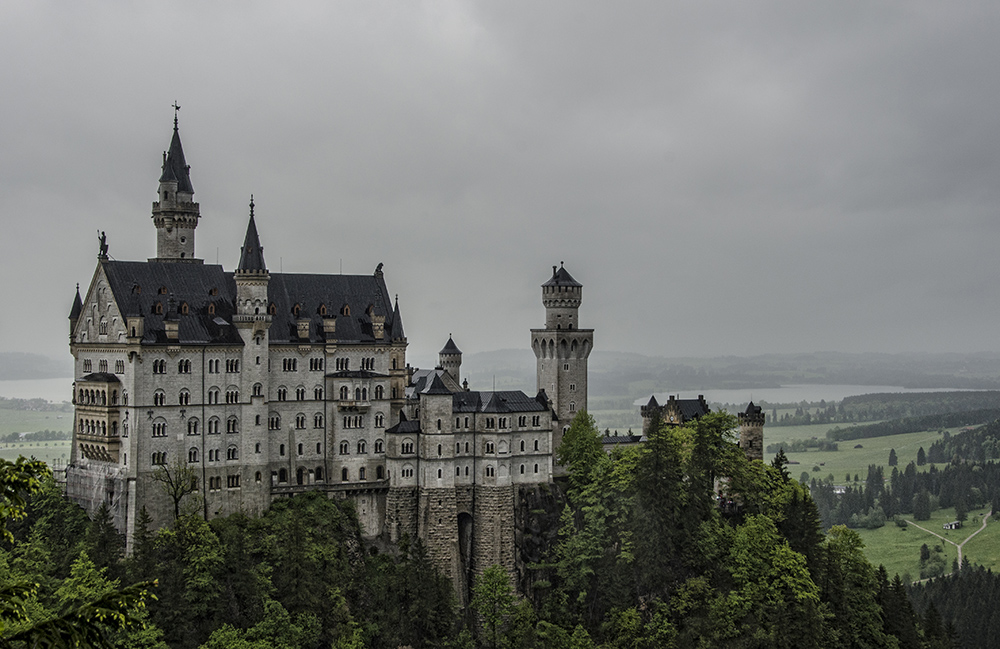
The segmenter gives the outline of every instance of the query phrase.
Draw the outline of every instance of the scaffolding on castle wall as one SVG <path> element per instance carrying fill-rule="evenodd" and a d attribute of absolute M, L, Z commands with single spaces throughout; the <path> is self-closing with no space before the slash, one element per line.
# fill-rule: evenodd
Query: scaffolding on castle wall
<path fill-rule="evenodd" d="M 107 506 L 115 527 L 120 531 L 124 531 L 126 524 L 127 482 L 125 478 L 125 469 L 117 464 L 81 458 L 65 468 L 65 493 L 71 501 L 82 506 L 91 517 L 103 503 Z"/>

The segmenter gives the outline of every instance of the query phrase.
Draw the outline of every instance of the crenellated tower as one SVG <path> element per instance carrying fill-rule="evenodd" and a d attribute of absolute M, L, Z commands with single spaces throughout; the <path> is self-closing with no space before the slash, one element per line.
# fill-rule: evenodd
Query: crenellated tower
<path fill-rule="evenodd" d="M 744 451 L 749 460 L 763 460 L 763 429 L 765 421 L 765 415 L 761 406 L 757 406 L 751 401 L 745 411 L 738 414 L 740 429 L 740 438 L 739 445 Z"/>
<path fill-rule="evenodd" d="M 152 216 L 157 232 L 157 257 L 149 261 L 160 261 L 202 263 L 201 259 L 195 259 L 195 241 L 194 236 L 200 215 L 199 204 L 193 201 L 194 192 L 189 173 L 190 168 L 186 163 L 179 134 L 176 110 L 180 107 L 175 106 L 174 128 L 169 150 L 163 153 L 162 173 L 159 181 L 158 200 L 152 203 Z"/>
<path fill-rule="evenodd" d="M 552 277 L 542 285 L 542 302 L 546 310 L 545 329 L 532 329 L 532 349 L 536 355 L 537 369 L 537 388 L 548 396 L 558 424 L 553 426 L 553 450 L 557 449 L 562 439 L 562 435 L 578 411 L 587 409 L 588 371 L 588 359 L 593 347 L 593 329 L 579 329 L 578 310 L 582 301 L 582 284 L 576 281 L 562 265 L 553 267 Z"/>

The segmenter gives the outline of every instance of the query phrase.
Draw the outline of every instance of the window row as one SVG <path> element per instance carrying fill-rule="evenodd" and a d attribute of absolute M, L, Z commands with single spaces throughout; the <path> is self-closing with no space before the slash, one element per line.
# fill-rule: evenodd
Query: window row
<path fill-rule="evenodd" d="M 118 391 L 113 389 L 109 400 L 106 389 L 84 389 L 80 388 L 77 393 L 77 399 L 76 403 L 79 405 L 96 405 L 105 406 L 109 404 L 113 406 L 118 405 Z M 123 390 L 123 396 L 127 394 Z"/>
<path fill-rule="evenodd" d="M 226 460 L 239 460 L 239 449 L 234 445 L 230 445 L 226 450 Z M 221 453 L 221 449 L 211 449 L 207 451 L 208 462 L 215 462 L 220 461 Z M 195 447 L 191 447 L 188 452 L 188 463 L 197 463 L 199 460 L 199 450 Z"/>
<path fill-rule="evenodd" d="M 108 436 L 108 424 L 105 422 L 87 419 L 80 419 L 78 428 L 79 434 Z M 111 422 L 111 437 L 118 437 L 118 422 Z"/>
<path fill-rule="evenodd" d="M 377 454 L 384 453 L 384 445 L 383 440 L 379 439 L 374 441 L 373 452 Z M 346 441 L 341 441 L 339 447 L 339 452 L 342 456 L 350 453 L 350 444 Z M 357 442 L 357 454 L 363 454 L 367 453 L 367 443 L 364 439 Z"/>
<path fill-rule="evenodd" d="M 297 454 L 300 456 L 304 454 L 305 447 L 303 443 L 297 443 Z M 284 457 L 286 453 L 286 449 L 285 444 L 279 444 L 279 456 Z M 315 445 L 315 454 L 322 454 L 322 443 L 318 441 Z M 259 443 L 257 446 L 259 447 Z"/>
<path fill-rule="evenodd" d="M 276 413 L 271 413 L 268 418 L 268 430 L 281 430 L 281 417 Z M 305 429 L 307 426 L 307 418 L 305 414 L 300 413 L 295 416 L 295 429 Z M 315 413 L 313 419 L 313 427 L 318 429 L 324 427 L 324 416 L 320 413 Z"/>
<path fill-rule="evenodd" d="M 369 393 L 367 387 L 356 387 L 354 390 L 354 401 L 367 401 L 369 397 Z M 380 400 L 384 399 L 384 387 L 378 384 L 374 389 L 374 400 Z M 350 399 L 351 393 L 347 385 L 341 387 L 339 392 L 340 396 L 340 400 L 346 400 Z"/>
<path fill-rule="evenodd" d="M 115 360 L 115 374 L 124 374 L 125 370 L 125 364 L 124 360 Z M 83 373 L 89 373 L 93 372 L 93 365 L 91 359 L 83 359 Z M 98 372 L 108 373 L 108 361 L 102 358 L 98 363 Z"/>

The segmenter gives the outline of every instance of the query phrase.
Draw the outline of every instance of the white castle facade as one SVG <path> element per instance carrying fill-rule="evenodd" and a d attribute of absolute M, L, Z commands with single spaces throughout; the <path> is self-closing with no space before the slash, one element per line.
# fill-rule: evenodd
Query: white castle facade
<path fill-rule="evenodd" d="M 239 512 L 262 513 L 274 499 L 314 489 L 354 500 L 365 535 L 392 543 L 407 535 L 423 539 L 435 563 L 460 586 L 493 563 L 514 567 L 513 512 L 517 487 L 551 482 L 554 471 L 553 453 L 575 412 L 587 407 L 587 360 L 593 345 L 593 331 L 578 328 L 582 286 L 561 266 L 542 287 L 546 328 L 531 330 L 531 345 L 537 357 L 538 393 L 470 391 L 460 377 L 461 353 L 450 337 L 435 370 L 416 371 L 406 363 L 407 344 L 398 301 L 391 299 L 380 264 L 370 276 L 270 273 L 265 263 L 252 201 L 239 264 L 233 272 L 195 257 L 195 233 L 200 217 L 175 118 L 174 129 L 151 214 L 157 237 L 156 258 L 130 262 L 109 259 L 103 235 L 96 269 L 84 295 L 77 291 L 70 317 L 70 349 L 74 359 L 75 437 L 66 481 L 69 496 L 92 511 L 104 503 L 130 539 L 138 512 L 144 507 L 158 527 L 172 521 L 175 505 L 155 476 L 184 474 L 194 491 L 180 504 L 209 518 Z"/>

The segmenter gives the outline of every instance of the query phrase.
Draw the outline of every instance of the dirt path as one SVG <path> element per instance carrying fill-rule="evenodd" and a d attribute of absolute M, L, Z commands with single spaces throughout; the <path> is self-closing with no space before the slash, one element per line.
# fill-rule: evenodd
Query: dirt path
<path fill-rule="evenodd" d="M 963 547 L 966 543 L 983 530 L 986 526 L 988 518 L 992 515 L 992 511 L 983 517 L 981 526 L 964 539 L 961 543 L 957 543 L 910 520 L 906 520 L 907 524 L 912 525 L 944 541 L 953 545 L 957 548 L 958 558 L 958 565 L 961 566 L 963 559 Z"/>

